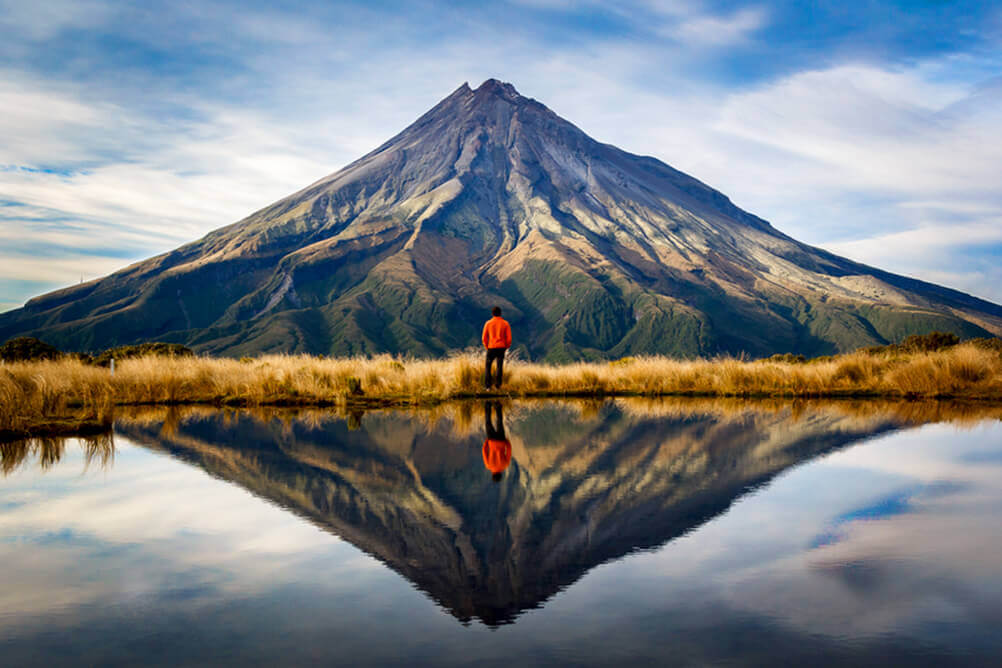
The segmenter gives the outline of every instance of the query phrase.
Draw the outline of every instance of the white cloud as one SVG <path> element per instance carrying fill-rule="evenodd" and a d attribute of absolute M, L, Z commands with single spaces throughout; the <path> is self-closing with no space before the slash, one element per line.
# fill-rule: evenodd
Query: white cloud
<path fill-rule="evenodd" d="M 54 89 L 29 78 L 8 72 L 0 77 L 0 126 L 4 139 L 0 147 L 0 165 L 8 166 L 27 165 L 35 166 L 48 164 L 55 159 L 63 163 L 85 160 L 104 148 L 99 141 L 96 147 L 91 133 L 100 130 L 104 121 L 116 114 L 109 104 L 100 106 L 83 102 L 74 94 Z M 84 137 L 90 137 L 91 142 L 80 142 Z"/>
<path fill-rule="evenodd" d="M 798 74 L 746 93 L 732 95 L 724 105 L 715 128 L 722 133 L 753 141 L 826 165 L 838 185 L 907 193 L 976 192 L 995 187 L 992 172 L 1002 164 L 1002 145 L 985 141 L 998 127 L 999 118 L 982 119 L 974 114 L 959 117 L 943 111 L 970 95 L 963 87 L 931 83 L 918 78 L 915 72 L 889 72 L 872 67 L 854 66 Z"/>
<path fill-rule="evenodd" d="M 728 16 L 702 15 L 688 18 L 677 25 L 662 30 L 662 34 L 672 37 L 690 46 L 703 47 L 717 47 L 733 45 L 744 41 L 766 24 L 767 14 L 763 8 L 744 8 Z"/>
<path fill-rule="evenodd" d="M 33 281 L 44 281 L 67 285 L 89 280 L 109 274 L 122 268 L 129 263 L 120 258 L 68 253 L 55 260 L 50 257 L 35 257 L 10 254 L 0 251 L 0 279 L 23 279 L 28 276 Z"/>
<path fill-rule="evenodd" d="M 887 259 L 895 255 L 904 255 L 920 260 L 941 254 L 955 252 L 958 248 L 988 244 L 1002 244 L 1002 217 L 968 224 L 927 226 L 893 233 L 873 236 L 869 238 L 829 244 L 834 249 L 843 253 L 868 255 Z"/>

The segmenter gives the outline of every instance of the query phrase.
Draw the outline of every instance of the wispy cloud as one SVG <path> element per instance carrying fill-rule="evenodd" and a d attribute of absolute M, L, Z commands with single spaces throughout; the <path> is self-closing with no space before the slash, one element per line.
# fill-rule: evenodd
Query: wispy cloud
<path fill-rule="evenodd" d="M 762 7 L 752 7 L 738 10 L 729 15 L 709 15 L 705 14 L 687 18 L 676 25 L 662 30 L 662 34 L 676 39 L 690 46 L 707 47 L 718 47 L 727 46 L 746 41 L 766 23 L 767 13 Z"/>
<path fill-rule="evenodd" d="M 991 170 L 1002 163 L 1002 147 L 983 141 L 1002 119 L 998 114 L 982 112 L 997 109 L 1002 96 L 988 95 L 979 100 L 971 96 L 970 86 L 924 80 L 921 70 L 890 71 L 868 66 L 847 66 L 799 74 L 745 93 L 729 96 L 716 127 L 722 132 L 766 145 L 819 162 L 839 172 L 835 178 L 846 185 L 903 192 L 982 191 L 994 185 Z M 962 113 L 954 112 L 964 101 L 975 106 Z"/>

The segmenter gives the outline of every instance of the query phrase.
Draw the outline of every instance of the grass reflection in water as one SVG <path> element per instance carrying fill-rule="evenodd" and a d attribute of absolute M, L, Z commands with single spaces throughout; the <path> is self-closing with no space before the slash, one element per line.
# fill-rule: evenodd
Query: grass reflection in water
<path fill-rule="evenodd" d="M 112 467 L 114 459 L 114 441 L 111 433 L 106 433 L 70 439 L 58 437 L 41 437 L 14 441 L 0 442 L 0 475 L 6 476 L 21 468 L 29 467 L 34 463 L 43 471 L 51 468 L 62 460 L 70 441 L 78 441 L 84 453 L 85 471 L 95 466 L 105 469 Z"/>

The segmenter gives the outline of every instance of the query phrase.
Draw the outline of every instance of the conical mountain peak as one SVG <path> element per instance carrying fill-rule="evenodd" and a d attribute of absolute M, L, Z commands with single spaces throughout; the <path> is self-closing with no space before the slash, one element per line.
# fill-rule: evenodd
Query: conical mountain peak
<path fill-rule="evenodd" d="M 470 87 L 469 83 L 465 82 L 416 121 L 411 127 L 422 125 L 422 121 L 429 117 L 447 115 L 462 116 L 478 109 L 501 102 L 511 105 L 520 105 L 528 103 L 534 103 L 540 107 L 546 108 L 534 100 L 521 95 L 512 84 L 491 78 L 486 80 L 475 89 Z"/>
<path fill-rule="evenodd" d="M 795 241 L 733 204 L 724 194 L 654 158 L 635 155 L 599 142 L 506 82 L 490 78 L 474 89 L 465 83 L 392 139 L 353 163 L 278 202 L 200 240 L 97 281 L 36 298 L 24 308 L 0 315 L 0 339 L 31 333 L 65 349 L 96 349 L 154 339 L 183 342 L 205 352 L 238 355 L 272 352 L 347 354 L 386 352 L 437 355 L 478 343 L 484 309 L 500 304 L 516 332 L 516 343 L 528 357 L 560 360 L 656 353 L 683 355 L 791 352 L 821 354 L 885 343 L 936 329 L 968 337 L 1002 333 L 1002 307 L 944 288 L 872 269 Z"/>
<path fill-rule="evenodd" d="M 523 101 L 529 99 L 521 96 L 512 84 L 507 82 L 503 82 L 497 79 L 488 78 L 473 92 L 482 96 L 491 95 L 503 98 L 509 101 L 516 102 Z"/>
<path fill-rule="evenodd" d="M 571 124 L 558 117 L 544 105 L 533 99 L 521 95 L 512 84 L 491 78 L 485 81 L 474 90 L 466 82 L 401 133 L 398 138 L 411 134 L 411 129 L 440 130 L 432 120 L 466 127 L 470 129 L 477 128 L 506 133 L 509 126 L 517 115 L 519 130 L 524 131 L 526 122 L 534 116 L 544 116 L 560 122 L 573 129 Z"/>

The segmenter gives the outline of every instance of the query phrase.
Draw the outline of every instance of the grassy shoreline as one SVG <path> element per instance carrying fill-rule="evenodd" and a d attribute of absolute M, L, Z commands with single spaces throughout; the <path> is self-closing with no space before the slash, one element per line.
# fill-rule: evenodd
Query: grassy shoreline
<path fill-rule="evenodd" d="M 310 406 L 366 409 L 391 406 L 430 405 L 454 399 L 589 397 L 705 397 L 951 399 L 1002 402 L 1002 352 L 996 347 L 965 343 L 934 351 L 872 350 L 806 361 L 790 357 L 751 361 L 734 359 L 682 360 L 660 357 L 629 358 L 611 362 L 581 362 L 561 366 L 513 361 L 506 365 L 505 387 L 501 393 L 482 391 L 482 357 L 472 352 L 437 360 L 412 360 L 388 356 L 341 359 L 300 356 L 268 356 L 242 360 L 187 357 L 147 357 L 122 360 L 115 372 L 72 359 L 11 363 L 0 368 L 0 439 L 108 428 L 117 407 L 133 405 Z"/>

